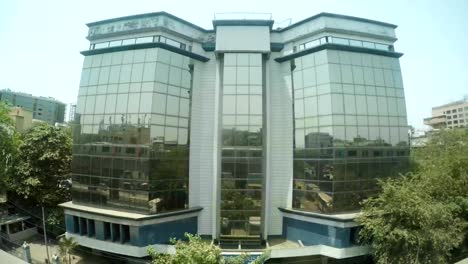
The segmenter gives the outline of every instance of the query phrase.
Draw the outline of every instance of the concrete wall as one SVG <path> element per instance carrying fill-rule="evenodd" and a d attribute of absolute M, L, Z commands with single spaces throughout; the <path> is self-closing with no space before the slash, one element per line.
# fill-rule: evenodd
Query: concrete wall
<path fill-rule="evenodd" d="M 277 207 L 290 207 L 292 202 L 293 152 L 292 154 L 293 135 L 293 131 L 291 81 L 291 72 L 289 63 L 277 63 L 274 59 L 276 54 L 270 58 L 267 64 L 267 87 L 266 91 L 267 103 L 267 140 L 266 138 L 267 151 L 266 155 L 267 159 L 266 173 L 265 174 L 267 185 L 265 189 L 266 193 L 266 213 L 265 224 L 267 228 L 264 233 L 267 235 L 281 235 L 282 231 L 282 216 Z"/>
<path fill-rule="evenodd" d="M 205 55 L 210 57 L 210 61 L 204 63 L 196 62 L 194 66 L 191 114 L 190 153 L 189 207 L 199 206 L 203 208 L 199 216 L 199 234 L 208 235 L 214 234 L 212 229 L 215 225 L 216 199 L 216 191 L 218 164 L 217 154 L 218 148 L 218 127 L 219 97 L 217 65 L 215 56 L 211 53 Z"/>
<path fill-rule="evenodd" d="M 133 16 L 128 18 L 115 21 L 109 21 L 106 23 L 95 25 L 90 25 L 88 34 L 88 38 L 93 39 L 107 39 L 112 37 L 125 35 L 126 36 L 132 35 L 136 33 L 149 32 L 159 32 L 168 30 L 172 32 L 172 34 L 184 36 L 188 39 L 191 39 L 202 42 L 207 40 L 208 34 L 200 30 L 181 22 L 180 21 L 161 13 L 150 16 Z"/>
<path fill-rule="evenodd" d="M 351 20 L 343 18 L 338 18 L 322 16 L 316 19 L 291 28 L 279 33 L 274 33 L 272 37 L 275 41 L 284 42 L 293 41 L 326 31 L 331 32 L 340 32 L 343 34 L 358 36 L 364 36 L 376 38 L 380 38 L 382 40 L 395 41 L 396 39 L 395 31 L 393 27 Z"/>
<path fill-rule="evenodd" d="M 270 52 L 270 31 L 268 26 L 217 26 L 216 31 L 216 51 L 221 52 L 225 51 L 234 52 L 242 51 L 255 52 Z"/>

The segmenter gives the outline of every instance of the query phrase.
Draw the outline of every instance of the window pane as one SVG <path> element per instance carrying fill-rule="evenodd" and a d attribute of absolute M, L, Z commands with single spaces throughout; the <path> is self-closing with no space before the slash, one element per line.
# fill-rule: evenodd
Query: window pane
<path fill-rule="evenodd" d="M 262 114 L 262 96 L 252 96 L 251 94 L 250 99 L 250 114 Z"/>
<path fill-rule="evenodd" d="M 249 77 L 250 79 L 249 83 L 255 85 L 261 85 L 262 83 L 262 74 L 261 67 L 250 67 L 249 70 Z"/>
<path fill-rule="evenodd" d="M 98 114 L 102 114 L 104 113 L 105 101 L 105 95 L 98 95 L 96 98 L 96 102 L 95 113 Z"/>
<path fill-rule="evenodd" d="M 166 95 L 157 93 L 156 92 L 153 96 L 152 111 L 155 113 L 165 114 L 166 110 Z"/>
<path fill-rule="evenodd" d="M 140 99 L 140 94 L 138 93 L 132 93 L 129 95 L 128 106 L 128 110 L 126 110 L 130 113 L 137 113 L 139 109 Z"/>
<path fill-rule="evenodd" d="M 236 100 L 235 102 L 236 96 L 226 95 L 224 96 L 223 97 L 223 114 L 235 114 L 236 112 Z"/>
<path fill-rule="evenodd" d="M 105 111 L 106 113 L 110 113 L 111 114 L 115 112 L 116 103 L 117 95 L 113 94 L 108 94 L 106 98 Z"/>
<path fill-rule="evenodd" d="M 137 38 L 136 40 L 136 44 L 143 43 L 148 43 L 153 42 L 153 38 L 152 36 L 150 37 L 145 37 Z"/>
<path fill-rule="evenodd" d="M 179 113 L 179 98 L 177 97 L 171 96 L 167 96 L 167 112 L 165 112 L 169 115 L 178 115 Z"/>
<path fill-rule="evenodd" d="M 128 94 L 118 94 L 117 99 L 117 103 L 116 112 L 119 113 L 125 113 L 127 112 L 127 108 Z"/>
<path fill-rule="evenodd" d="M 189 100 L 187 99 L 181 98 L 180 101 L 180 116 L 187 117 L 189 116 Z"/>
<path fill-rule="evenodd" d="M 167 83 L 168 81 L 169 69 L 168 65 L 160 63 L 157 63 L 156 70 L 156 81 L 163 83 Z"/>
<path fill-rule="evenodd" d="M 250 68 L 246 67 L 237 67 L 237 84 L 247 84 L 249 83 L 249 79 L 248 77 L 249 73 L 248 69 Z"/>
<path fill-rule="evenodd" d="M 236 106 L 237 104 L 236 113 L 239 114 L 248 114 L 249 112 L 249 96 L 245 95 L 239 95 L 240 96 L 237 96 Z"/>
<path fill-rule="evenodd" d="M 135 44 L 135 39 L 126 39 L 122 41 L 122 45 L 130 45 Z"/>
<path fill-rule="evenodd" d="M 95 96 L 88 96 L 86 100 L 86 105 L 84 111 L 84 113 L 90 114 L 94 113 L 95 100 Z"/>
<path fill-rule="evenodd" d="M 126 64 L 128 65 L 123 65 L 120 72 L 120 77 L 119 81 L 122 83 L 126 83 L 130 81 L 131 74 L 131 70 L 132 66 L 131 64 Z"/>

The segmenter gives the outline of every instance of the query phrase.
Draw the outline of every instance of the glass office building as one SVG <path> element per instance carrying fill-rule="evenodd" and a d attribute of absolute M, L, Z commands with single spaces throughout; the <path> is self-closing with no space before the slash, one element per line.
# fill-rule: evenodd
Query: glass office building
<path fill-rule="evenodd" d="M 56 123 L 65 123 L 65 113 L 66 105 L 63 103 L 51 97 L 33 96 L 34 95 L 19 92 L 15 92 L 8 89 L 2 89 L 0 92 L 0 100 L 9 104 L 16 107 L 20 107 L 33 113 L 33 119 L 41 120 L 55 126 Z"/>
<path fill-rule="evenodd" d="M 136 257 L 147 256 L 146 246 L 154 246 L 158 252 L 171 252 L 170 237 L 183 238 L 184 232 L 196 233 L 228 250 L 270 249 L 272 258 L 341 258 L 351 258 L 366 255 L 369 250 L 355 242 L 359 226 L 354 220 L 359 214 L 359 202 L 378 192 L 377 179 L 395 176 L 407 169 L 409 151 L 403 83 L 398 58 L 403 55 L 395 51 L 395 25 L 366 19 L 327 13 L 322 13 L 283 28 L 276 28 L 270 16 L 248 19 L 216 16 L 212 29 L 205 29 L 167 13 L 159 12 L 105 20 L 88 24 L 90 47 L 85 51 L 74 124 L 73 174 L 72 201 L 63 204 L 68 237 L 73 237 L 83 246 L 112 253 Z"/>

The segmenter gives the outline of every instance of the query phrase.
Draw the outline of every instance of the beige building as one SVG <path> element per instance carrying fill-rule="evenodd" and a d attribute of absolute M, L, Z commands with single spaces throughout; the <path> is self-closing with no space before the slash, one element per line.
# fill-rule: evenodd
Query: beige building
<path fill-rule="evenodd" d="M 424 124 L 430 126 L 434 129 L 448 128 L 467 127 L 468 121 L 468 95 L 463 100 L 457 101 L 440 106 L 434 107 L 432 109 L 432 117 L 426 118 L 424 120 Z"/>
<path fill-rule="evenodd" d="M 21 133 L 29 129 L 33 126 L 33 121 L 32 116 L 33 118 L 33 113 L 20 107 L 13 107 L 10 112 L 9 114 L 13 120 L 14 121 L 16 130 Z"/>

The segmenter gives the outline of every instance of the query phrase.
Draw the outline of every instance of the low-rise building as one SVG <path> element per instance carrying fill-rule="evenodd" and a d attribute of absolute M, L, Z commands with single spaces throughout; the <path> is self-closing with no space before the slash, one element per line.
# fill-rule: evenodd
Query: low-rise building
<path fill-rule="evenodd" d="M 26 131 L 32 127 L 33 125 L 33 117 L 32 119 L 33 114 L 32 112 L 24 109 L 20 107 L 13 107 L 10 112 L 9 114 L 11 118 L 12 118 L 15 125 L 16 130 L 21 133 Z"/>
<path fill-rule="evenodd" d="M 468 121 L 468 96 L 465 96 L 463 100 L 461 100 L 438 106 L 432 108 L 432 117 L 426 118 L 424 120 L 424 124 L 429 126 L 435 129 L 448 128 L 467 127 Z"/>

